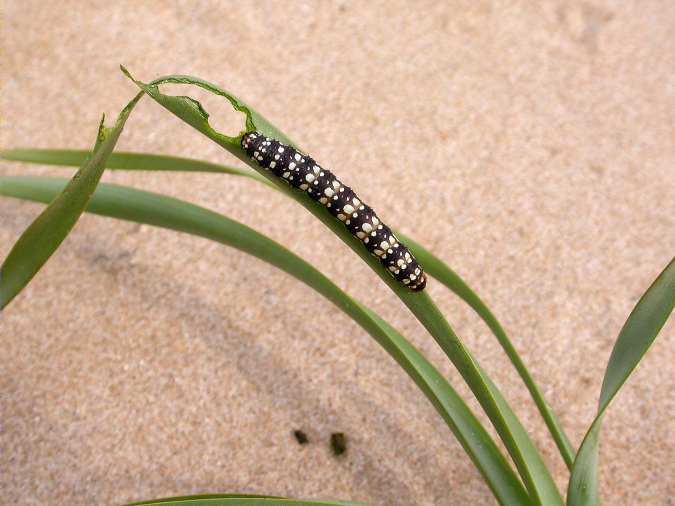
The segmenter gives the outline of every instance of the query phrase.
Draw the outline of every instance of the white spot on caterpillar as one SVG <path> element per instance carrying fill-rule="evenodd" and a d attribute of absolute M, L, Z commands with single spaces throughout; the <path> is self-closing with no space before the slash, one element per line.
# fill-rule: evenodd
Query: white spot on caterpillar
<path fill-rule="evenodd" d="M 340 213 L 340 214 L 337 215 L 337 216 L 340 221 L 344 221 L 346 218 L 346 216 L 345 215 Z"/>
<path fill-rule="evenodd" d="M 327 197 L 331 197 L 333 196 L 335 192 L 330 188 L 326 188 L 324 191 L 324 192 Z"/>
<path fill-rule="evenodd" d="M 328 200 L 326 197 L 321 197 L 319 200 L 320 203 L 325 204 L 329 201 Z"/>
<path fill-rule="evenodd" d="M 300 155 L 296 153 L 294 156 L 294 158 L 296 161 L 300 161 L 301 160 L 301 156 Z"/>
<path fill-rule="evenodd" d="M 308 185 L 303 183 L 304 184 L 301 184 L 299 188 L 302 190 L 306 190 L 308 187 Z"/>
<path fill-rule="evenodd" d="M 363 232 L 359 231 L 356 234 L 359 239 L 363 239 L 365 238 L 365 234 Z"/>
<path fill-rule="evenodd" d="M 371 224 L 369 223 L 365 223 L 362 225 L 362 229 L 367 233 L 370 233 L 373 229 Z"/>
<path fill-rule="evenodd" d="M 344 211 L 348 214 L 350 214 L 354 212 L 354 207 L 352 207 L 352 206 L 348 204 L 344 206 Z"/>
<path fill-rule="evenodd" d="M 306 181 L 311 183 L 312 182 L 314 181 L 315 177 L 313 174 L 307 174 L 305 177 Z"/>
<path fill-rule="evenodd" d="M 271 167 L 269 168 L 274 168 L 276 166 L 276 162 L 275 161 L 271 161 L 269 166 Z"/>

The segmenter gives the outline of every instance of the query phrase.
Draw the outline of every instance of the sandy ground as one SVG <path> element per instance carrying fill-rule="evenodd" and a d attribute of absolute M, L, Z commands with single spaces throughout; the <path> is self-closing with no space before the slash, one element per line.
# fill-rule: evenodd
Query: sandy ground
<path fill-rule="evenodd" d="M 667 1 L 240 2 L 12 1 L 2 5 L 2 146 L 90 147 L 101 111 L 114 117 L 136 90 L 117 68 L 121 62 L 143 80 L 170 73 L 193 73 L 240 94 L 362 195 L 386 220 L 430 247 L 473 285 L 501 319 L 576 446 L 592 418 L 613 341 L 635 302 L 675 252 L 675 31 L 675 2 Z M 256 492 L 301 497 L 338 497 L 391 506 L 493 504 L 489 491 L 435 411 L 402 371 L 360 328 L 302 284 L 262 262 L 201 239 L 97 217 L 84 217 L 60 250 L 0 319 L 0 489 L 7 504 L 115 504 L 161 496 L 222 491 Z M 404 332 L 465 393 L 460 380 L 431 338 L 377 278 L 323 226 L 294 203 L 253 182 L 225 176 L 107 173 L 104 180 L 171 194 L 212 208 L 259 229 L 302 255 Z M 669 505 L 675 496 L 673 424 L 674 324 L 670 323 L 608 415 L 603 433 L 602 488 L 606 505 Z M 507 394 L 563 486 L 568 474 L 524 390 L 488 330 L 453 296 L 432 280 L 427 289 Z M 149 100 L 143 100 L 130 119 L 118 148 L 197 157 L 232 164 L 233 158 Z M 0 198 L 0 258 L 42 207 Z M 203 101 L 216 126 L 238 132 L 238 119 L 216 98 Z M 2 163 L 0 174 L 68 174 L 65 170 Z M 329 450 L 330 433 L 347 433 L 348 453 L 336 460 Z M 291 435 L 293 429 L 304 429 L 311 443 L 300 447 Z"/>

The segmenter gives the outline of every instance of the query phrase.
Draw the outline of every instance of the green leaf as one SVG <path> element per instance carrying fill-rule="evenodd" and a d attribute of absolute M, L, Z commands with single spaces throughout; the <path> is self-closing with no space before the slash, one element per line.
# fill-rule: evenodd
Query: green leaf
<path fill-rule="evenodd" d="M 480 297 L 470 288 L 466 282 L 445 263 L 411 238 L 399 232 L 396 232 L 400 239 L 408 245 L 420 263 L 424 268 L 426 273 L 438 280 L 470 306 L 488 326 L 495 336 L 526 386 L 559 449 L 565 463 L 571 469 L 574 458 L 574 451 L 570 442 L 556 416 L 545 400 L 543 394 L 529 372 L 502 326 Z"/>
<path fill-rule="evenodd" d="M 421 353 L 400 334 L 372 311 L 351 298 L 310 264 L 277 243 L 242 224 L 203 208 L 169 197 L 125 187 L 101 183 L 97 188 L 86 211 L 97 214 L 171 229 L 210 239 L 241 250 L 273 265 L 302 281 L 336 305 L 364 329 L 397 361 L 423 392 L 446 422 L 482 475 L 500 503 L 506 505 L 524 505 L 529 503 L 526 491 L 490 436 L 446 379 L 427 361 Z M 60 178 L 0 177 L 0 195 L 44 202 L 49 202 L 63 187 L 65 180 Z"/>
<path fill-rule="evenodd" d="M 227 494 L 219 495 L 207 495 L 187 496 L 159 499 L 135 503 L 126 506 L 146 506 L 144 505 L 167 506 L 366 506 L 365 504 L 338 500 L 306 500 L 290 499 L 271 496 Z"/>
<path fill-rule="evenodd" d="M 611 401 L 636 367 L 653 342 L 672 311 L 675 303 L 675 259 L 673 259 L 645 293 L 635 307 L 621 330 L 611 354 L 603 381 L 599 402 L 599 411 L 605 410 Z"/>
<path fill-rule="evenodd" d="M 336 500 L 306 500 L 290 499 L 273 496 L 252 495 L 238 494 L 210 494 L 204 495 L 186 496 L 158 499 L 134 503 L 126 506 L 162 505 L 173 506 L 251 506 L 258 505 L 281 506 L 312 506 L 316 505 L 333 506 L 367 506 L 365 504 Z"/>
<path fill-rule="evenodd" d="M 166 76 L 155 80 L 148 84 L 135 80 L 124 66 L 119 66 L 124 74 L 128 77 L 144 91 L 163 106 L 202 133 L 215 140 L 233 154 L 248 163 L 248 157 L 240 144 L 241 137 L 245 132 L 253 130 L 272 136 L 286 144 L 294 145 L 293 141 L 273 126 L 263 117 L 233 94 L 209 82 L 192 76 L 176 75 Z M 163 84 L 182 84 L 192 86 L 198 86 L 210 92 L 223 97 L 228 100 L 234 109 L 245 114 L 246 118 L 245 129 L 237 137 L 232 137 L 219 133 L 211 127 L 208 121 L 209 115 L 199 102 L 188 96 L 176 96 L 166 95 L 160 92 L 158 87 Z"/>
<path fill-rule="evenodd" d="M 567 505 L 572 506 L 593 506 L 598 504 L 599 439 L 602 420 L 609 405 L 650 347 L 671 313 L 675 305 L 675 259 L 673 259 L 643 295 L 629 316 L 620 332 L 610 357 L 601 388 L 598 412 L 581 445 L 574 463 L 568 489 Z"/>
<path fill-rule="evenodd" d="M 293 189 L 251 161 L 239 143 L 242 134 L 234 138 L 223 135 L 212 129 L 208 122 L 208 114 L 198 102 L 191 98 L 183 96 L 171 96 L 161 93 L 159 86 L 165 83 L 194 84 L 228 99 L 235 109 L 246 114 L 246 131 L 255 130 L 296 147 L 286 136 L 231 93 L 203 80 L 186 76 L 168 76 L 157 79 L 148 84 L 136 80 L 124 69 L 127 76 L 152 98 L 199 131 L 242 160 L 313 214 L 369 265 L 372 269 L 413 313 L 437 342 L 465 380 L 495 427 L 516 465 L 535 504 L 553 505 L 562 503 L 562 499 L 549 472 L 535 446 L 511 409 L 500 394 L 501 403 L 495 396 L 496 387 L 490 384 L 476 361 L 464 346 L 426 292 L 412 292 L 393 279 L 376 258 L 369 254 L 358 239 L 352 236 L 340 222 L 334 219 L 327 209 L 301 191 Z"/>
<path fill-rule="evenodd" d="M 540 455 L 523 426 L 497 387 L 487 375 L 478 362 L 460 340 L 430 298 L 425 291 L 422 297 L 403 300 L 432 335 L 466 381 L 495 427 L 515 463 L 535 504 L 549 505 L 562 504 L 562 499 Z"/>
<path fill-rule="evenodd" d="M 171 171 L 215 173 L 222 173 L 247 177 L 261 182 L 269 183 L 255 172 L 193 159 L 142 153 L 126 152 L 115 152 L 110 155 L 106 164 L 106 169 L 138 170 L 151 171 Z M 73 166 L 80 166 L 91 155 L 91 151 L 83 150 L 50 149 L 20 148 L 0 151 L 0 158 L 6 160 L 41 164 L 46 165 Z"/>
<path fill-rule="evenodd" d="M 93 152 L 63 191 L 29 226 L 14 245 L 0 268 L 0 310 L 7 306 L 12 299 L 24 288 L 47 261 L 65 238 L 78 220 L 98 183 L 102 174 L 108 157 L 114 148 L 128 115 L 143 94 L 139 93 L 120 114 L 113 128 L 109 129 L 104 126 L 103 119 L 100 124 L 96 142 Z"/>
<path fill-rule="evenodd" d="M 395 230 L 397 236 L 408 245 L 428 275 L 438 280 L 470 306 L 488 326 L 495 336 L 525 384 L 557 445 L 565 463 L 571 469 L 574 458 L 574 450 L 560 423 L 546 402 L 541 391 L 518 354 L 505 331 L 497 319 L 477 294 L 470 288 L 466 282 L 445 263 L 410 237 Z M 262 182 L 275 189 L 280 189 L 257 173 L 193 159 L 138 153 L 113 153 L 106 168 L 129 170 L 152 170 L 216 172 L 249 177 L 257 181 Z M 78 165 L 87 153 L 83 151 L 25 149 L 15 149 L 0 153 L 0 158 L 17 161 L 59 165 Z"/>

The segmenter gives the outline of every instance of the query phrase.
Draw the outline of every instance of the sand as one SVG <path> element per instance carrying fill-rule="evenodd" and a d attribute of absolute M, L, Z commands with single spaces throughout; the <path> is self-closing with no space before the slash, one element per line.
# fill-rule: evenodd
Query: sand
<path fill-rule="evenodd" d="M 432 249 L 477 290 L 502 321 L 576 446 L 594 415 L 603 374 L 614 341 L 631 308 L 675 252 L 675 81 L 675 4 L 669 1 L 359 2 L 50 2 L 13 0 L 2 5 L 1 146 L 90 148 L 101 112 L 113 118 L 136 90 L 117 68 L 122 63 L 144 81 L 169 73 L 197 74 L 242 96 L 368 201 L 384 219 Z M 337 497 L 391 506 L 495 504 L 486 486 L 433 408 L 399 367 L 362 329 L 304 285 L 259 260 L 208 241 L 145 226 L 86 215 L 34 281 L 0 316 L 0 488 L 6 504 L 116 504 L 162 496 L 231 491 L 302 497 Z M 254 182 L 226 175 L 106 172 L 104 180 L 173 195 L 215 209 L 264 232 L 312 262 L 356 298 L 380 313 L 415 343 L 464 394 L 467 390 L 436 344 L 369 269 L 317 221 L 296 204 Z M 605 505 L 667 505 L 675 494 L 672 415 L 675 324 L 670 322 L 610 411 L 603 431 L 601 484 Z M 427 290 L 503 390 L 537 442 L 562 488 L 568 479 L 566 469 L 519 380 L 486 327 L 448 291 L 431 280 Z M 231 156 L 146 98 L 131 116 L 118 149 L 181 155 L 238 165 Z M 42 207 L 0 197 L 0 259 Z M 241 122 L 218 98 L 203 100 L 216 125 L 233 134 Z M 0 174 L 71 174 L 65 169 L 1 163 Z M 335 431 L 347 434 L 347 452 L 338 459 L 330 451 L 330 437 Z M 300 446 L 291 432 L 303 429 L 310 442 Z"/>

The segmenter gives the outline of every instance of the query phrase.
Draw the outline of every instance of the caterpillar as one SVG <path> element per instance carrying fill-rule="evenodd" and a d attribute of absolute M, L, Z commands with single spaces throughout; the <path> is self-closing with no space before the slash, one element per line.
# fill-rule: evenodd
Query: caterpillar
<path fill-rule="evenodd" d="M 341 221 L 352 235 L 359 239 L 369 252 L 376 257 L 394 278 L 412 291 L 422 291 L 426 285 L 426 277 L 421 267 L 409 249 L 398 240 L 389 227 L 379 219 L 373 209 L 361 201 L 352 189 L 344 184 L 330 171 L 321 167 L 310 157 L 289 146 L 255 131 L 251 131 L 242 136 L 241 145 L 251 159 L 261 167 L 270 171 L 293 187 L 303 191 L 314 200 L 325 206 L 332 215 Z"/>

